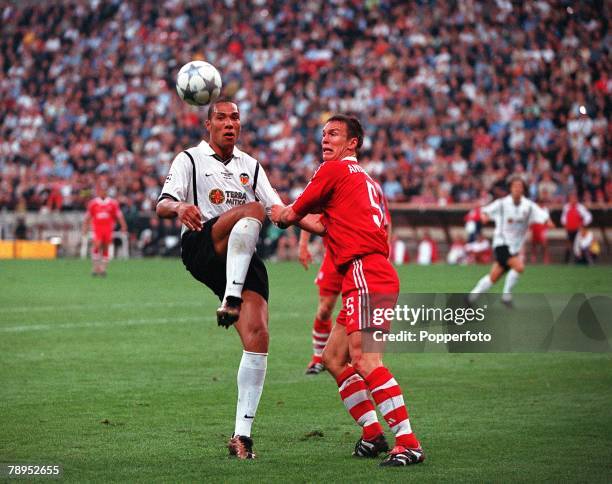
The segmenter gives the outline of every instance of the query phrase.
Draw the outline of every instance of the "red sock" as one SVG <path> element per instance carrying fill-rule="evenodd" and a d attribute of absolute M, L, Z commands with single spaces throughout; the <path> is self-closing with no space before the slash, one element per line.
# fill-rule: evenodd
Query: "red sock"
<path fill-rule="evenodd" d="M 329 337 L 331 330 L 332 324 L 331 320 L 322 321 L 317 318 L 315 318 L 313 326 L 312 335 L 313 351 L 313 355 L 320 358 L 321 355 Z"/>
<path fill-rule="evenodd" d="M 362 428 L 362 438 L 365 440 L 372 440 L 377 436 L 384 432 L 377 418 L 375 409 L 369 397 L 365 382 L 361 376 L 356 373 L 352 366 L 348 366 L 346 370 L 337 378 L 337 383 L 339 388 L 339 392 L 345 406 L 353 418 Z"/>
<path fill-rule="evenodd" d="M 372 371 L 365 379 L 372 396 L 385 420 L 396 437 L 396 444 L 408 448 L 415 448 L 419 447 L 419 443 L 412 431 L 401 389 L 393 376 L 389 370 L 382 365 Z"/>

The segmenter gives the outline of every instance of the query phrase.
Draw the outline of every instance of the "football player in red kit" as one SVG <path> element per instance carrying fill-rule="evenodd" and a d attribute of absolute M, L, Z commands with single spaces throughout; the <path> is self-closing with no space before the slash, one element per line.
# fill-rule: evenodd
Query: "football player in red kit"
<path fill-rule="evenodd" d="M 96 189 L 97 196 L 88 203 L 82 231 L 83 235 L 86 235 L 91 224 L 93 232 L 92 265 L 93 263 L 92 276 L 105 276 L 108 263 L 108 253 L 109 247 L 112 242 L 112 232 L 118 220 L 122 232 L 127 233 L 127 224 L 117 201 L 108 196 L 106 185 L 100 184 Z"/>
<path fill-rule="evenodd" d="M 357 443 L 353 455 L 361 457 L 374 457 L 389 449 L 370 397 L 370 394 L 395 436 L 395 445 L 381 466 L 404 466 L 424 461 L 424 453 L 411 427 L 402 392 L 392 373 L 383 365 L 381 353 L 362 351 L 362 333 L 382 329 L 371 316 L 374 309 L 394 307 L 399 293 L 399 281 L 396 271 L 388 260 L 389 249 L 380 196 L 372 180 L 357 162 L 356 154 L 363 141 L 363 130 L 358 120 L 352 116 L 336 115 L 327 120 L 322 133 L 323 162 L 302 193 L 294 203 L 286 207 L 278 205 L 272 207 L 271 219 L 281 227 L 294 224 L 310 213 L 322 213 L 321 219 L 327 230 L 328 249 L 338 272 L 342 274 L 342 307 L 323 354 L 323 362 L 326 368 L 336 379 L 341 397 L 349 413 L 362 428 L 362 436 Z"/>
<path fill-rule="evenodd" d="M 325 369 L 322 359 L 322 354 L 332 329 L 332 315 L 338 297 L 341 293 L 342 287 L 343 275 L 338 272 L 327 249 L 326 237 L 322 238 L 325 250 L 322 262 L 314 282 L 318 286 L 319 294 L 319 300 L 312 330 L 312 341 L 313 353 L 305 374 L 314 375 L 319 374 Z M 312 260 L 308 245 L 310 233 L 306 231 L 300 231 L 298 260 L 307 271 Z M 385 216 L 383 224 L 387 230 L 389 244 L 391 237 L 391 218 L 387 201 L 384 196 L 381 185 L 374 180 L 375 186 L 380 195 L 383 211 Z"/>

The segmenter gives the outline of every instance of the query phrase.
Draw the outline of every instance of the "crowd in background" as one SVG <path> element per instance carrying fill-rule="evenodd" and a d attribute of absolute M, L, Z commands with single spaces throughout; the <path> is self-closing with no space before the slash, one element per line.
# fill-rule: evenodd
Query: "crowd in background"
<path fill-rule="evenodd" d="M 205 110 L 193 108 L 180 101 L 174 90 L 174 77 L 183 63 L 201 58 L 217 66 L 224 80 L 224 94 L 235 99 L 241 111 L 243 129 L 239 146 L 260 160 L 285 202 L 298 196 L 320 161 L 320 129 L 325 117 L 336 111 L 356 113 L 362 121 L 367 134 L 360 157 L 365 168 L 380 181 L 389 200 L 439 205 L 485 202 L 502 193 L 509 172 L 523 172 L 532 199 L 561 204 L 574 189 L 584 203 L 612 201 L 608 143 L 610 103 L 610 37 L 604 1 L 570 2 L 562 0 L 510 1 L 305 0 L 297 3 L 278 0 L 237 1 L 233 0 L 141 2 L 117 0 L 76 0 L 61 2 L 8 2 L 1 6 L 0 73 L 0 210 L 83 210 L 97 179 L 108 177 L 126 215 L 152 211 L 173 156 L 202 139 Z"/>

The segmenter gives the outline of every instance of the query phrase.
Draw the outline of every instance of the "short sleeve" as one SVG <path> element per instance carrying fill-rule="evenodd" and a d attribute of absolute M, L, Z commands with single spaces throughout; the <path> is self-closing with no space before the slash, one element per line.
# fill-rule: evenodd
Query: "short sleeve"
<path fill-rule="evenodd" d="M 481 208 L 481 213 L 485 215 L 490 218 L 492 218 L 498 215 L 500 211 L 501 203 L 502 203 L 501 199 L 497 199 L 491 203 Z"/>
<path fill-rule="evenodd" d="M 530 216 L 528 223 L 531 224 L 543 224 L 547 222 L 549 218 L 549 214 L 548 211 L 542 208 L 535 203 L 532 202 Z"/>
<path fill-rule="evenodd" d="M 256 189 L 256 195 L 261 202 L 268 211 L 273 205 L 282 205 L 282 202 L 277 192 L 273 188 L 270 183 L 268 178 L 263 168 L 260 165 L 257 182 Z"/>
<path fill-rule="evenodd" d="M 324 162 L 315 173 L 302 193 L 291 206 L 297 215 L 302 217 L 310 213 L 320 213 L 322 204 L 328 200 L 332 193 L 334 184 L 340 172 L 331 162 Z"/>
<path fill-rule="evenodd" d="M 172 163 L 164 184 L 161 194 L 158 200 L 159 201 L 165 198 L 170 198 L 176 201 L 187 201 L 189 188 L 191 184 L 192 171 L 190 163 L 186 154 L 181 152 L 175 158 Z"/>

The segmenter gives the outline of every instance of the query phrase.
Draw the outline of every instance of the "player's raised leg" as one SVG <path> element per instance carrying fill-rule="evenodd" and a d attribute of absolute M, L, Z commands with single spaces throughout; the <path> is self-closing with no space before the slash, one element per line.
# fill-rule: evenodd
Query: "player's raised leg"
<path fill-rule="evenodd" d="M 252 202 L 232 209 L 222 214 L 212 228 L 211 234 L 215 251 L 219 255 L 227 255 L 226 270 L 226 285 L 225 294 L 221 305 L 217 311 L 218 324 L 227 327 L 236 322 L 240 316 L 241 297 L 244 283 L 256 245 L 265 215 L 264 206 L 257 202 Z"/>
<path fill-rule="evenodd" d="M 240 336 L 244 348 L 238 371 L 237 378 L 238 393 L 234 433 L 228 445 L 230 454 L 242 459 L 255 459 L 251 434 L 252 427 L 262 393 L 266 374 L 269 338 L 267 326 L 268 316 L 268 306 L 266 300 L 259 294 L 250 290 L 245 290 L 242 294 L 243 303 L 239 319 L 235 326 Z"/>

